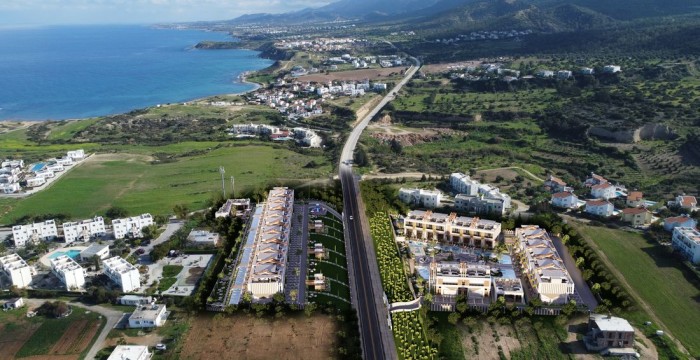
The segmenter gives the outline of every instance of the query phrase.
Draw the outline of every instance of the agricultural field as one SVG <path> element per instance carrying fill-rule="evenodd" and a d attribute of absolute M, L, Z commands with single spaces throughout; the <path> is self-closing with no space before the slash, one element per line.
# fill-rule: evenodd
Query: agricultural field
<path fill-rule="evenodd" d="M 31 318 L 26 318 L 26 308 L 7 312 L 0 313 L 0 331 L 3 335 L 0 341 L 0 359 L 22 358 L 43 359 L 49 360 L 54 359 L 59 360 L 82 359 L 92 343 L 95 336 L 104 325 L 105 319 L 98 319 L 99 315 L 74 307 L 72 314 L 65 318 L 58 319 L 39 316 Z"/>
<path fill-rule="evenodd" d="M 382 284 L 385 292 L 390 303 L 414 300 L 409 289 L 402 261 L 393 237 L 389 217 L 384 213 L 377 213 L 369 219 L 371 235 L 374 241 Z M 428 342 L 425 332 L 424 320 L 420 316 L 418 311 L 412 312 L 400 312 L 391 314 L 394 337 L 400 359 L 436 359 L 437 349 Z"/>
<path fill-rule="evenodd" d="M 250 315 L 237 315 L 225 317 L 208 314 L 200 314 L 190 320 L 191 328 L 182 342 L 181 359 L 215 359 L 219 358 L 252 359 L 298 359 L 302 353 L 304 358 L 309 360 L 336 358 L 336 351 L 339 345 L 335 333 L 340 329 L 333 317 L 325 315 L 316 315 L 309 317 L 294 315 L 275 320 L 260 318 Z"/>
<path fill-rule="evenodd" d="M 19 217 L 40 213 L 63 213 L 78 218 L 90 217 L 103 212 L 112 206 L 121 206 L 133 214 L 148 212 L 155 214 L 170 214 L 175 204 L 185 204 L 192 210 L 204 208 L 211 199 L 219 194 L 221 189 L 221 177 L 218 171 L 220 165 L 227 169 L 226 178 L 234 175 L 237 194 L 263 187 L 268 183 L 325 177 L 330 173 L 331 165 L 321 155 L 302 155 L 286 149 L 258 145 L 217 147 L 211 143 L 194 143 L 199 146 L 209 146 L 195 150 L 188 150 L 188 143 L 160 148 L 164 151 L 187 151 L 175 156 L 163 156 L 167 161 L 154 163 L 154 158 L 137 152 L 147 150 L 158 152 L 159 148 L 133 148 L 134 153 L 97 154 L 92 156 L 49 188 L 25 199 L 0 199 L 0 223 L 9 224 Z M 304 167 L 313 161 L 320 166 L 313 168 Z"/>
<path fill-rule="evenodd" d="M 574 224 L 575 228 L 594 246 L 602 259 L 612 264 L 619 274 L 615 274 L 635 300 L 640 303 L 643 313 L 629 314 L 634 317 L 636 327 L 640 326 L 642 322 L 650 320 L 649 315 L 655 316 L 658 320 L 651 318 L 653 322 L 661 321 L 660 326 L 681 342 L 694 358 L 700 356 L 700 329 L 696 324 L 700 323 L 700 304 L 697 300 L 700 296 L 700 280 L 696 274 L 684 266 L 681 261 L 670 255 L 668 249 L 656 243 L 652 243 L 640 235 L 620 230 Z"/>

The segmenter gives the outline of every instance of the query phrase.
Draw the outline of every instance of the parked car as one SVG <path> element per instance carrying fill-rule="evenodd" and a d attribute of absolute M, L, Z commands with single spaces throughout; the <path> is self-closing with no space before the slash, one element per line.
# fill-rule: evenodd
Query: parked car
<path fill-rule="evenodd" d="M 167 346 L 165 344 L 159 343 L 155 346 L 155 348 L 156 350 L 163 351 L 167 349 Z"/>
<path fill-rule="evenodd" d="M 141 248 L 139 248 L 136 252 L 136 254 L 141 255 L 145 253 L 145 249 Z"/>

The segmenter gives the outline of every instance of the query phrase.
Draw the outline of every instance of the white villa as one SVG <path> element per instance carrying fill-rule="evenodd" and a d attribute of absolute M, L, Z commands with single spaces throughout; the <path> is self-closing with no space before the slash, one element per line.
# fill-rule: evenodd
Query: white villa
<path fill-rule="evenodd" d="M 71 291 L 79 290 L 83 288 L 85 284 L 85 280 L 86 272 L 75 260 L 68 256 L 62 255 L 50 260 L 51 267 L 52 271 L 66 287 L 66 290 Z"/>
<path fill-rule="evenodd" d="M 413 210 L 403 219 L 404 231 L 404 235 L 408 238 L 425 240 L 428 241 L 433 240 L 441 242 L 462 244 L 465 245 L 491 249 L 495 247 L 500 237 L 501 231 L 501 223 L 483 219 L 458 216 L 454 213 L 449 214 L 435 213 L 428 211 Z"/>
<path fill-rule="evenodd" d="M 700 263 L 700 231 L 694 228 L 677 227 L 673 229 L 672 244 L 673 248 L 681 252 L 688 260 L 694 264 Z"/>
<path fill-rule="evenodd" d="M 0 269 L 10 280 L 12 285 L 16 286 L 18 288 L 24 288 L 28 287 L 32 280 L 32 276 L 35 272 L 33 268 L 28 265 L 26 261 L 16 254 L 10 254 L 0 258 Z"/>
<path fill-rule="evenodd" d="M 579 207 L 578 203 L 579 201 L 578 197 L 574 194 L 570 192 L 559 192 L 552 195 L 551 200 L 551 204 L 556 207 L 570 209 L 574 209 Z"/>
<path fill-rule="evenodd" d="M 145 227 L 150 226 L 154 224 L 153 218 L 150 214 L 146 213 L 139 216 L 122 219 L 116 219 L 112 221 L 114 235 L 116 239 L 122 239 L 127 237 L 136 238 L 143 237 L 142 229 Z"/>
<path fill-rule="evenodd" d="M 104 236 L 106 232 L 104 221 L 102 217 L 96 216 L 95 218 L 83 220 L 78 222 L 73 222 L 63 223 L 62 226 L 64 236 L 66 243 L 72 243 L 76 241 L 86 242 L 91 240 L 92 238 L 97 237 Z"/>
<path fill-rule="evenodd" d="M 36 243 L 42 240 L 47 241 L 55 239 L 58 235 L 58 231 L 54 220 L 47 220 L 41 223 L 37 223 L 26 225 L 17 225 L 12 228 L 14 244 L 18 248 L 22 248 L 26 246 L 27 242 Z"/>
<path fill-rule="evenodd" d="M 585 208 L 585 212 L 594 215 L 604 217 L 609 217 L 613 215 L 614 207 L 609 201 L 605 200 L 587 200 Z"/>
<path fill-rule="evenodd" d="M 138 306 L 134 312 L 129 316 L 129 328 L 146 328 L 159 327 L 166 323 L 168 314 L 166 310 L 166 305 L 162 304 L 150 304 L 146 305 Z"/>
<path fill-rule="evenodd" d="M 616 187 L 609 183 L 603 183 L 591 186 L 591 191 L 590 193 L 593 198 L 598 199 L 603 199 L 608 200 L 617 197 L 616 192 Z"/>
<path fill-rule="evenodd" d="M 85 158 L 85 153 L 83 149 L 79 149 L 79 150 L 68 151 L 66 157 L 76 162 L 81 160 Z"/>
<path fill-rule="evenodd" d="M 110 258 L 103 261 L 104 274 L 117 284 L 121 286 L 121 291 L 125 293 L 136 291 L 141 286 L 140 281 L 140 275 L 137 268 L 119 256 L 114 257 Z"/>
<path fill-rule="evenodd" d="M 552 304 L 564 304 L 568 302 L 570 295 L 574 294 L 574 284 L 550 237 L 544 229 L 532 225 L 519 227 L 515 233 L 518 240 L 517 254 L 521 257 L 522 270 L 527 276 L 532 286 L 537 292 L 543 303 Z"/>
<path fill-rule="evenodd" d="M 441 206 L 442 192 L 435 190 L 413 189 L 401 188 L 399 191 L 399 199 L 406 204 L 424 207 L 429 208 L 436 208 Z"/>

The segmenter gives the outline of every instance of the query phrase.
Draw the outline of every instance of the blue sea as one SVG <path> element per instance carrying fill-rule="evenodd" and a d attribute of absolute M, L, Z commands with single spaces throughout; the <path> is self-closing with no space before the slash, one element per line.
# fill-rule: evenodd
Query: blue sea
<path fill-rule="evenodd" d="M 158 104 L 181 102 L 212 95 L 244 92 L 252 89 L 252 85 L 238 82 L 238 77 L 242 72 L 263 69 L 273 62 L 258 57 L 258 52 L 247 50 L 196 50 L 193 46 L 202 40 L 231 41 L 230 37 L 224 33 L 190 30 L 158 29 L 147 26 L 57 26 L 34 28 L 0 29 L 0 120 L 37 120 L 82 118 L 121 113 Z"/>

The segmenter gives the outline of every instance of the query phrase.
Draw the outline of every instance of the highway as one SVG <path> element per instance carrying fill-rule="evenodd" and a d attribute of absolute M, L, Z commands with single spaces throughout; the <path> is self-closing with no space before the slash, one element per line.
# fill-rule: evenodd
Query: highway
<path fill-rule="evenodd" d="M 420 67 L 419 60 L 411 58 L 415 64 L 406 71 L 405 76 L 382 100 L 366 117 L 359 122 L 348 137 L 341 154 L 339 168 L 339 176 L 342 186 L 344 206 L 343 216 L 347 237 L 346 241 L 347 251 L 351 253 L 349 257 L 349 265 L 352 298 L 358 314 L 361 342 L 364 360 L 398 359 L 392 333 L 388 323 L 388 310 L 383 301 L 383 291 L 372 240 L 369 234 L 369 226 L 361 199 L 358 179 L 353 173 L 351 164 L 356 146 L 360 136 L 372 118 L 387 104 L 393 100 L 400 89 L 410 80 Z"/>

